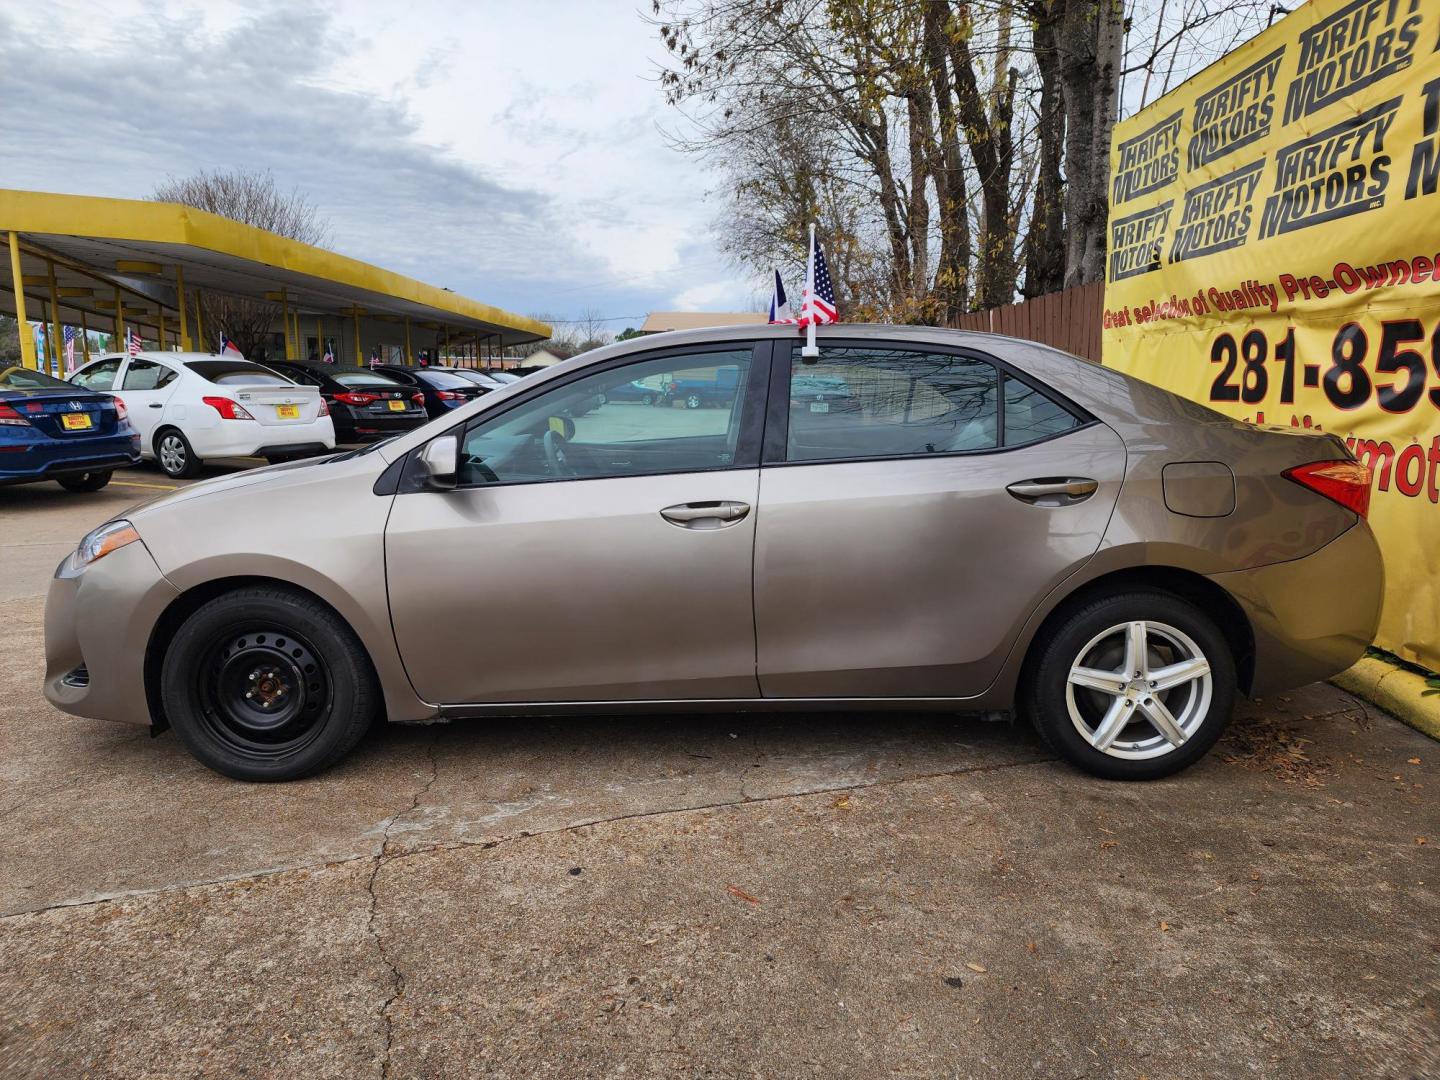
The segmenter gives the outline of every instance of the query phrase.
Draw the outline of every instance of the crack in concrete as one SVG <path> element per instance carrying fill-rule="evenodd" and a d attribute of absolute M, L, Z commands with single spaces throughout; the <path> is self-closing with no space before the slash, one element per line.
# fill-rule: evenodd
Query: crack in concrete
<path fill-rule="evenodd" d="M 258 880 L 282 874 L 344 866 L 363 861 L 390 862 L 415 856 L 472 848 L 487 850 L 522 840 L 564 833 L 601 825 L 717 809 L 747 807 L 817 795 L 900 786 L 907 783 L 985 773 L 1052 763 L 1058 758 L 1045 756 L 879 780 L 871 780 L 781 793 L 592 818 L 534 832 L 525 831 L 491 840 L 451 840 L 391 853 L 387 851 L 391 831 L 401 818 L 417 809 L 419 800 L 435 781 L 434 775 L 413 801 L 411 806 L 391 817 L 376 851 L 366 854 L 294 864 L 145 889 L 131 890 L 91 899 L 66 901 L 0 914 L 0 925 L 13 919 L 65 909 L 98 906 L 119 901 L 178 892 L 215 885 Z"/>
<path fill-rule="evenodd" d="M 434 785 L 438 776 L 438 761 L 435 754 L 436 737 L 432 736 L 426 751 L 430 766 L 430 777 L 414 794 L 409 807 L 391 816 L 383 831 L 366 884 L 369 901 L 367 932 L 374 942 L 380 959 L 390 971 L 391 991 L 382 1003 L 379 1012 L 384 1039 L 382 1054 L 379 1063 L 381 1080 L 389 1079 L 393 1042 L 393 1020 L 389 1012 L 396 1001 L 403 995 L 406 984 L 405 976 L 387 950 L 385 940 L 376 925 L 379 901 L 375 886 L 380 869 L 388 857 L 387 851 L 391 832 L 401 819 L 417 810 L 421 801 Z"/>

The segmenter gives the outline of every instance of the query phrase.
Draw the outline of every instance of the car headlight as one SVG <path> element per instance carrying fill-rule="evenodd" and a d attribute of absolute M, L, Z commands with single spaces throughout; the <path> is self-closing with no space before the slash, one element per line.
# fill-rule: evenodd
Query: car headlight
<path fill-rule="evenodd" d="M 80 542 L 73 557 L 74 568 L 78 570 L 98 560 L 108 554 L 132 543 L 139 541 L 139 535 L 131 523 L 123 519 L 106 523 L 87 534 Z"/>

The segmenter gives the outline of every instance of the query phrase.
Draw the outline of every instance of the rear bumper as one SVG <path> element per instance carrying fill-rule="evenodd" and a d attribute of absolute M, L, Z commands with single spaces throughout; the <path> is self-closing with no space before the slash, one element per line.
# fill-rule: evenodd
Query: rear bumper
<path fill-rule="evenodd" d="M 283 424 L 265 424 L 245 420 L 217 421 L 216 426 L 197 429 L 181 427 L 196 453 L 200 458 L 259 456 L 266 453 L 303 453 L 302 447 L 313 447 L 323 450 L 333 449 L 335 444 L 334 426 L 326 415 L 312 421 Z"/>
<path fill-rule="evenodd" d="M 76 574 L 70 567 L 70 555 L 58 567 L 47 596 L 44 624 L 46 667 L 43 687 L 46 698 L 59 710 L 79 716 L 143 725 L 152 723 L 144 682 L 144 657 L 153 627 L 165 608 L 179 593 L 162 574 L 142 541 L 120 548 Z"/>
<path fill-rule="evenodd" d="M 1362 521 L 1314 553 L 1295 560 L 1210 576 L 1242 606 L 1255 637 L 1255 668 L 1251 694 L 1261 696 L 1333 676 L 1356 662 L 1373 640 L 1378 625 L 1384 589 L 1384 574 L 1382 557 L 1369 525 Z"/>
<path fill-rule="evenodd" d="M 107 436 L 81 441 L 34 443 L 19 451 L 0 452 L 0 485 L 40 481 L 64 475 L 127 467 L 140 463 L 139 435 L 127 434 Z"/>
<path fill-rule="evenodd" d="M 401 414 L 385 414 L 355 413 L 343 418 L 336 413 L 332 413 L 337 433 L 337 438 L 367 441 L 383 438 L 409 431 L 429 421 L 430 417 L 422 409 L 413 412 Z"/>

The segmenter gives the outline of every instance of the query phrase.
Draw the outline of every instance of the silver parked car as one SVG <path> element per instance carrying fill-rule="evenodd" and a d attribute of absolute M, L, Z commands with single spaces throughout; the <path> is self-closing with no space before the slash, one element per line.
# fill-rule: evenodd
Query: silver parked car
<path fill-rule="evenodd" d="M 47 698 L 64 711 L 176 731 L 200 761 L 229 776 L 259 781 L 298 778 L 338 762 L 377 718 L 410 723 L 512 714 L 761 709 L 1018 709 L 1064 759 L 1105 778 L 1152 779 L 1191 765 L 1218 739 L 1237 691 L 1262 695 L 1335 674 L 1359 657 L 1376 629 L 1383 565 L 1367 522 L 1368 473 L 1333 435 L 1243 425 L 1153 386 L 1030 342 L 920 327 L 827 326 L 817 361 L 802 360 L 793 328 L 752 326 L 657 335 L 597 350 L 487 395 L 396 439 L 357 452 L 237 474 L 184 488 L 94 530 L 57 569 L 46 609 Z M 737 372 L 739 392 L 719 408 L 635 407 L 608 399 L 614 387 L 713 381 Z M 791 390 L 844 384 L 839 397 Z"/>

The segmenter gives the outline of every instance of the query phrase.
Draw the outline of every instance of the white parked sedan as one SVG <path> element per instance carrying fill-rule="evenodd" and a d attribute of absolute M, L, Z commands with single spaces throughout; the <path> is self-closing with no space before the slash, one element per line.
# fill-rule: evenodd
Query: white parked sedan
<path fill-rule="evenodd" d="M 261 456 L 273 461 L 334 449 L 335 436 L 327 405 L 315 387 L 296 385 L 270 369 L 239 358 L 200 353 L 143 352 L 131 357 L 120 354 L 107 354 L 74 372 L 69 381 L 86 389 L 108 392 L 123 401 L 140 436 L 143 457 L 157 460 L 167 476 L 182 478 L 196 475 L 205 457 Z"/>

